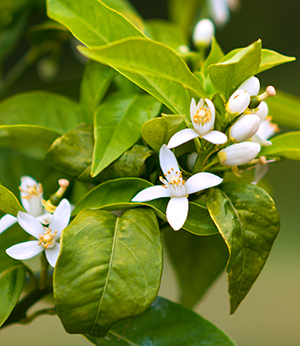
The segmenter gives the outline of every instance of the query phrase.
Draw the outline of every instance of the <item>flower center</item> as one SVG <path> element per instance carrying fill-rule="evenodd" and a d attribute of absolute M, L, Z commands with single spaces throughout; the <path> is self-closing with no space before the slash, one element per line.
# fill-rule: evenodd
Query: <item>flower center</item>
<path fill-rule="evenodd" d="M 167 188 L 171 193 L 173 197 L 182 197 L 186 196 L 187 198 L 187 194 L 185 186 L 185 180 L 182 179 L 182 172 L 176 171 L 172 168 L 170 169 L 172 170 L 168 170 L 166 175 L 164 176 L 168 179 L 164 179 L 163 177 L 160 177 L 160 181 L 164 184 L 163 187 Z"/>
<path fill-rule="evenodd" d="M 210 121 L 211 117 L 211 112 L 208 110 L 204 108 L 199 108 L 201 109 L 197 109 L 196 113 L 193 117 L 193 121 L 197 124 L 205 125 L 204 124 Z"/>
<path fill-rule="evenodd" d="M 54 235 L 50 228 L 44 227 L 45 229 L 45 231 L 43 235 L 39 234 L 39 241 L 38 245 L 42 245 L 45 249 L 53 247 L 55 244 L 55 238 L 57 234 L 57 231 L 54 232 Z"/>
<path fill-rule="evenodd" d="M 26 185 L 27 189 L 21 189 L 19 186 L 19 190 L 22 192 L 28 194 L 20 198 L 28 199 L 28 200 L 35 196 L 37 197 L 43 193 L 43 189 L 41 184 L 39 183 L 40 184 L 29 186 L 31 185 Z"/>

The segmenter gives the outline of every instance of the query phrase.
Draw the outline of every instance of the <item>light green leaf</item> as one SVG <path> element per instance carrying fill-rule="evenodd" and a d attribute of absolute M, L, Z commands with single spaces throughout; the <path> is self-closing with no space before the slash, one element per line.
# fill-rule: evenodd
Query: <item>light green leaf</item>
<path fill-rule="evenodd" d="M 191 308 L 199 301 L 219 275 L 225 268 L 228 257 L 228 252 L 225 243 L 220 235 L 205 237 L 197 236 L 187 232 L 175 232 L 170 228 L 164 229 L 163 238 L 170 258 L 175 270 L 181 289 L 181 294 L 180 301 L 186 307 Z"/>
<path fill-rule="evenodd" d="M 271 139 L 272 145 L 267 147 L 263 147 L 262 152 L 261 150 L 260 155 L 266 156 L 286 158 L 292 160 L 300 160 L 300 131 L 295 132 L 289 132 L 275 137 Z"/>
<path fill-rule="evenodd" d="M 75 102 L 65 97 L 51 93 L 42 91 L 35 91 L 27 93 L 19 94 L 3 101 L 0 104 L 0 121 L 1 125 L 32 125 L 44 127 L 62 134 L 68 131 L 76 125 L 82 122 L 81 112 L 78 104 Z"/>
<path fill-rule="evenodd" d="M 203 88 L 199 81 L 191 72 L 183 60 L 171 49 L 160 43 L 143 38 L 134 37 L 114 42 L 113 44 L 106 45 L 89 49 L 85 47 L 79 47 L 80 52 L 89 58 L 105 64 L 110 65 L 166 105 L 174 114 L 187 114 L 189 110 L 190 98 L 187 91 L 191 92 L 199 98 L 205 95 Z"/>
<path fill-rule="evenodd" d="M 206 78 L 208 75 L 208 69 L 210 65 L 218 63 L 224 56 L 224 54 L 220 46 L 214 36 L 212 39 L 211 49 L 209 54 L 205 60 L 201 67 L 201 71 Z"/>
<path fill-rule="evenodd" d="M 212 346 L 234 346 L 233 341 L 215 326 L 194 312 L 164 298 L 157 297 L 149 309 L 139 316 L 115 324 L 104 339 L 87 336 L 87 339 L 98 346 L 109 346 L 114 344 L 121 346 L 144 346 L 148 345 L 155 346 Z"/>
<path fill-rule="evenodd" d="M 231 53 L 225 56 L 220 63 L 210 65 L 208 70 L 212 83 L 215 88 L 220 94 L 226 103 L 230 96 L 239 86 L 239 85 L 247 79 L 256 74 L 259 68 L 261 60 L 261 40 L 258 40 L 249 46 L 238 51 L 235 55 L 231 57 Z"/>
<path fill-rule="evenodd" d="M 83 209 L 94 209 L 117 210 L 125 209 L 143 206 L 148 206 L 152 208 L 161 219 L 166 220 L 165 213 L 167 204 L 169 200 L 168 198 L 163 198 L 147 202 L 131 202 L 131 199 L 139 192 L 144 189 L 153 185 L 149 182 L 145 180 L 137 178 L 121 178 L 102 183 L 93 189 L 87 194 L 77 203 L 73 212 L 75 215 Z M 210 235 L 215 234 L 218 232 L 206 209 L 200 205 L 193 202 L 189 202 L 189 212 L 188 217 L 183 227 L 187 231 L 197 235 Z"/>
<path fill-rule="evenodd" d="M 273 119 L 273 121 L 280 125 L 292 128 L 293 129 L 300 130 L 300 97 L 295 96 L 281 91 L 277 91 L 276 96 L 268 99 L 269 112 Z"/>
<path fill-rule="evenodd" d="M 95 116 L 95 145 L 92 168 L 92 176 L 96 176 L 105 168 L 138 141 L 141 136 L 141 128 L 144 123 L 157 115 L 162 105 L 149 95 L 124 95 L 117 93 L 112 95 L 102 104 L 98 107 Z"/>
<path fill-rule="evenodd" d="M 199 15 L 199 7 L 203 5 L 204 0 L 188 0 L 190 1 L 182 0 L 168 0 L 168 6 L 171 20 L 180 25 L 186 31 L 191 30 L 197 19 L 196 15 Z"/>
<path fill-rule="evenodd" d="M 86 118 L 86 122 L 88 125 L 92 125 L 94 121 L 94 113 L 97 107 L 104 96 L 111 82 L 114 78 L 116 76 L 116 72 L 111 68 L 107 66 L 97 63 L 93 61 L 89 60 L 86 64 L 80 88 L 80 102 L 84 113 Z"/>
<path fill-rule="evenodd" d="M 261 61 L 260 66 L 258 72 L 259 73 L 272 68 L 279 65 L 293 61 L 297 58 L 293 57 L 289 57 L 278 53 L 272 50 L 265 49 L 261 49 Z"/>
<path fill-rule="evenodd" d="M 137 315 L 146 310 L 156 297 L 160 283 L 162 268 L 162 249 L 158 224 L 155 214 L 151 209 L 141 208 L 127 211 L 118 219 L 111 212 L 86 210 L 81 212 L 63 232 L 61 244 L 61 251 L 54 273 L 54 295 L 58 314 L 67 332 L 72 333 L 85 333 L 93 336 L 104 337 L 113 324 L 123 319 Z"/>
<path fill-rule="evenodd" d="M 0 185 L 0 211 L 10 215 L 17 216 L 18 211 L 24 211 L 24 210 L 15 195 L 10 191 L 6 188 L 4 186 Z"/>
<path fill-rule="evenodd" d="M 261 271 L 268 257 L 275 239 L 279 231 L 280 221 L 278 213 L 273 200 L 264 190 L 254 185 L 236 182 L 229 182 L 221 185 L 220 188 L 213 188 L 208 191 L 206 201 L 209 212 L 219 231 L 225 241 L 229 251 L 229 261 L 227 265 L 228 281 L 228 287 L 230 303 L 230 314 L 234 313 L 251 288 Z"/>
<path fill-rule="evenodd" d="M 161 147 L 163 143 L 164 144 L 166 140 L 168 131 L 168 127 L 166 122 L 163 117 L 158 117 L 153 119 L 152 119 L 143 124 L 141 131 L 143 138 L 150 147 L 158 153 Z"/>
<path fill-rule="evenodd" d="M 137 28 L 122 15 L 114 10 L 108 7 L 102 1 L 86 0 L 84 2 L 71 0 L 47 0 L 47 13 L 49 17 L 61 23 L 67 27 L 78 40 L 88 46 L 97 46 L 131 36 L 145 36 Z"/>

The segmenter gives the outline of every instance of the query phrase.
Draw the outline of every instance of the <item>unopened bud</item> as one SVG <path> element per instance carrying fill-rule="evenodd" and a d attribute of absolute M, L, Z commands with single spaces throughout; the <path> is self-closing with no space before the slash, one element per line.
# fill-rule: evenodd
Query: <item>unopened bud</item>
<path fill-rule="evenodd" d="M 251 96 L 257 95 L 260 89 L 260 82 L 258 78 L 254 76 L 253 76 L 249 78 L 239 86 L 238 90 L 242 90 L 245 91 Z"/>
<path fill-rule="evenodd" d="M 264 101 L 262 101 L 258 106 L 256 110 L 255 109 L 255 114 L 259 116 L 261 121 L 265 120 L 268 115 L 269 111 L 267 103 Z"/>
<path fill-rule="evenodd" d="M 258 143 L 250 142 L 243 142 L 228 146 L 228 147 L 223 149 L 218 152 L 218 157 L 221 164 L 225 166 L 237 166 L 246 164 L 253 160 L 257 155 L 260 152 L 261 148 Z"/>
<path fill-rule="evenodd" d="M 260 119 L 258 115 L 254 114 L 246 114 L 248 115 L 244 115 L 230 128 L 229 135 L 231 140 L 235 142 L 241 142 L 247 140 L 253 136 L 257 131 L 259 127 L 260 123 Z"/>
<path fill-rule="evenodd" d="M 199 21 L 198 22 L 195 27 L 193 33 L 193 42 L 196 47 L 205 47 L 209 46 L 211 42 L 215 32 L 215 28 L 213 23 L 211 20 L 207 19 L 203 19 Z"/>
<path fill-rule="evenodd" d="M 228 101 L 226 105 L 226 111 L 232 115 L 238 115 L 244 112 L 244 111 L 248 106 L 250 102 L 250 96 L 247 92 L 237 89 L 231 96 Z"/>

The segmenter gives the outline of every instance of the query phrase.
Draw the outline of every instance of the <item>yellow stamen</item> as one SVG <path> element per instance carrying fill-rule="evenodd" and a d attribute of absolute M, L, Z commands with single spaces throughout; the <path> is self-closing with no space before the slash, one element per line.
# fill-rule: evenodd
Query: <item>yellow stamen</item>
<path fill-rule="evenodd" d="M 53 232 L 55 233 L 53 234 L 50 228 L 45 227 L 45 231 L 43 235 L 39 234 L 39 241 L 38 245 L 42 245 L 46 250 L 49 246 L 53 246 L 54 245 L 54 241 L 57 234 L 57 231 Z"/>
<path fill-rule="evenodd" d="M 38 196 L 43 193 L 43 189 L 41 184 L 39 183 L 38 185 L 34 185 L 30 186 L 31 185 L 26 185 L 27 189 L 21 189 L 21 187 L 19 187 L 19 190 L 22 192 L 28 194 L 25 196 L 20 197 L 24 199 L 29 199 L 33 197 L 34 196 Z"/>
<path fill-rule="evenodd" d="M 199 108 L 201 109 L 197 109 L 196 113 L 193 117 L 193 121 L 197 124 L 199 124 L 203 125 L 211 120 L 211 112 L 208 110 L 204 108 Z"/>

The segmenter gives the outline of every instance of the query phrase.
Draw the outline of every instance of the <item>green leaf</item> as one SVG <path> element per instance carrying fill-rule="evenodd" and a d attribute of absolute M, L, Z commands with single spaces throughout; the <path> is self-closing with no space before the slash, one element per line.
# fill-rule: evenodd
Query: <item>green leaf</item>
<path fill-rule="evenodd" d="M 269 112 L 273 119 L 273 121 L 283 126 L 289 127 L 293 129 L 300 130 L 300 98 L 281 91 L 277 91 L 276 96 L 268 99 Z"/>
<path fill-rule="evenodd" d="M 226 103 L 230 96 L 239 86 L 239 85 L 247 79 L 256 74 L 259 68 L 261 59 L 261 40 L 258 40 L 246 48 L 239 50 L 232 58 L 230 53 L 223 58 L 221 62 L 214 64 L 210 65 L 208 70 L 212 83 L 215 88 L 220 94 Z"/>
<path fill-rule="evenodd" d="M 0 105 L 0 121 L 1 125 L 31 125 L 40 126 L 57 132 L 62 134 L 68 131 L 76 125 L 82 122 L 81 114 L 79 106 L 77 103 L 65 97 L 51 93 L 42 91 L 35 91 L 17 95 L 3 101 Z"/>
<path fill-rule="evenodd" d="M 96 345 L 101 346 L 117 345 L 124 346 L 150 345 L 153 346 L 186 346 L 234 346 L 235 344 L 221 331 L 215 326 L 194 312 L 164 298 L 158 297 L 147 311 L 136 317 L 120 322 L 112 327 L 105 339 L 86 336 L 88 340 Z"/>
<path fill-rule="evenodd" d="M 117 210 L 143 206 L 148 206 L 154 209 L 158 217 L 166 221 L 165 213 L 167 204 L 169 200 L 168 198 L 163 198 L 143 203 L 131 202 L 131 199 L 139 192 L 144 189 L 153 185 L 149 182 L 145 180 L 137 178 L 121 178 L 102 183 L 93 189 L 80 200 L 76 205 L 73 214 L 76 214 L 84 209 L 96 209 Z M 200 205 L 193 202 L 189 202 L 189 212 L 188 217 L 183 227 L 187 231 L 197 235 L 210 235 L 215 234 L 218 232 L 206 209 Z"/>
<path fill-rule="evenodd" d="M 100 173 L 97 177 L 97 181 L 105 182 L 104 181 L 118 178 L 123 177 L 138 177 L 142 176 L 145 172 L 146 168 L 145 162 L 150 156 L 154 154 L 154 152 L 148 148 L 144 146 L 140 145 L 134 145 L 132 148 L 125 152 L 122 156 Z"/>
<path fill-rule="evenodd" d="M 210 65 L 218 63 L 224 56 L 224 54 L 220 46 L 214 36 L 212 39 L 211 49 L 209 54 L 205 60 L 201 67 L 201 71 L 206 78 L 208 75 L 208 69 Z"/>
<path fill-rule="evenodd" d="M 132 37 L 111 44 L 91 49 L 84 47 L 79 47 L 80 52 L 87 57 L 97 61 L 111 66 L 166 105 L 174 114 L 189 114 L 190 98 L 187 92 L 189 90 L 199 98 L 205 95 L 203 88 L 199 81 L 191 72 L 183 60 L 170 48 L 160 43 L 143 38 Z"/>
<path fill-rule="evenodd" d="M 45 127 L 33 125 L 13 125 L 9 126 L 0 126 L 0 146 L 4 147 L 8 146 L 19 150 L 24 153 L 28 156 L 33 158 L 42 159 L 54 140 L 61 135 L 60 133 L 51 129 Z"/>
<path fill-rule="evenodd" d="M 164 20 L 157 19 L 153 20 L 147 20 L 147 33 L 149 37 L 155 40 L 163 43 L 167 45 L 176 50 L 180 46 L 184 45 L 188 45 L 188 40 L 186 35 L 183 29 L 178 24 Z"/>
<path fill-rule="evenodd" d="M 105 168 L 139 140 L 141 136 L 141 128 L 144 123 L 157 115 L 161 106 L 156 100 L 148 95 L 128 95 L 122 96 L 119 92 L 112 95 L 102 104 L 98 107 L 95 116 L 95 145 L 92 168 L 92 176 L 96 176 Z"/>
<path fill-rule="evenodd" d="M 6 188 L 4 186 L 0 185 L 0 211 L 10 215 L 17 216 L 18 211 L 24 211 L 24 210 L 15 195 L 10 191 Z"/>
<path fill-rule="evenodd" d="M 84 180 L 88 181 L 91 179 L 90 174 L 94 142 L 92 131 L 92 128 L 88 126 L 81 126 L 69 132 L 68 132 L 54 141 L 47 153 L 45 159 L 49 165 L 75 179 Z"/>
<path fill-rule="evenodd" d="M 78 40 L 88 46 L 97 46 L 131 36 L 143 36 L 142 32 L 140 31 L 122 15 L 114 10 L 108 7 L 102 1 L 86 0 L 84 2 L 69 0 L 47 0 L 47 13 L 49 17 L 61 23 L 67 27 Z"/>
<path fill-rule="evenodd" d="M 266 156 L 286 158 L 292 160 L 300 160 L 300 131 L 295 132 L 289 132 L 275 137 L 271 139 L 272 145 L 267 147 L 263 147 L 260 155 Z"/>
<path fill-rule="evenodd" d="M 261 61 L 260 66 L 258 72 L 259 73 L 272 68 L 279 65 L 293 61 L 297 58 L 293 57 L 289 57 L 278 53 L 272 50 L 265 49 L 261 49 Z"/>
<path fill-rule="evenodd" d="M 58 314 L 67 332 L 72 333 L 83 333 L 95 336 L 104 337 L 113 324 L 123 319 L 137 315 L 146 310 L 156 297 L 160 283 L 162 268 L 162 249 L 159 229 L 155 213 L 150 209 L 141 208 L 126 211 L 120 218 L 116 218 L 112 213 L 104 211 L 94 211 L 88 210 L 82 211 L 64 231 L 62 236 L 61 251 L 54 273 L 54 294 Z"/>
<path fill-rule="evenodd" d="M 199 15 L 199 7 L 204 5 L 203 4 L 204 0 L 188 0 L 190 1 L 182 0 L 169 0 L 168 3 L 169 11 L 171 20 L 180 25 L 186 31 L 191 30 L 193 25 L 197 19 L 197 15 Z"/>
<path fill-rule="evenodd" d="M 164 229 L 163 238 L 170 258 L 176 272 L 181 289 L 181 296 L 180 300 L 184 306 L 191 308 L 201 299 L 211 285 L 225 268 L 228 257 L 228 252 L 225 243 L 220 235 L 205 237 L 197 236 L 187 232 L 174 232 L 169 226 L 168 229 Z"/>
<path fill-rule="evenodd" d="M 143 138 L 150 147 L 158 153 L 161 147 L 166 141 L 167 136 L 168 132 L 168 127 L 166 122 L 163 117 L 159 117 L 150 120 L 143 124 L 141 131 Z"/>
<path fill-rule="evenodd" d="M 97 63 L 93 61 L 89 60 L 86 65 L 83 76 L 80 89 L 80 102 L 84 113 L 86 117 L 86 122 L 88 125 L 92 125 L 94 121 L 94 113 L 101 100 L 102 100 L 111 82 L 116 75 L 116 72 L 111 68 L 107 66 Z"/>
<path fill-rule="evenodd" d="M 207 206 L 210 214 L 225 241 L 229 251 L 229 261 L 227 265 L 228 281 L 228 287 L 230 302 L 230 313 L 234 313 L 251 288 L 262 269 L 268 257 L 275 239 L 279 231 L 280 221 L 278 213 L 273 200 L 263 189 L 250 184 L 235 182 L 228 182 L 217 188 L 209 189 L 207 195 Z"/>
<path fill-rule="evenodd" d="M 0 302 L 0 328 L 8 317 L 17 303 L 22 292 L 25 281 L 25 267 L 21 261 L 14 260 L 8 256 L 5 252 L 7 248 L 16 243 L 15 236 L 15 232 L 6 231 L 0 235 L 0 293 L 1 297 Z M 22 241 L 22 234 L 19 240 Z M 1 186 L 1 195 L 3 191 Z"/>

